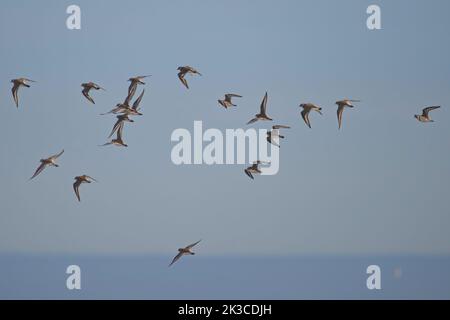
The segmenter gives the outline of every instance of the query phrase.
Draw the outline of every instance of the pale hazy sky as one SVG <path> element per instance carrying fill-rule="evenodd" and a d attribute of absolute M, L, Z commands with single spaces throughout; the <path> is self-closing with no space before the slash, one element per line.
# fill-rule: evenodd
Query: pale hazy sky
<path fill-rule="evenodd" d="M 449 1 L 360 1 L 245 1 L 14 1 L 2 1 L 0 13 L 0 103 L 2 110 L 0 173 L 0 252 L 65 253 L 171 253 L 180 246 L 202 239 L 201 254 L 247 254 L 450 253 L 450 114 L 448 110 L 450 74 L 448 34 L 450 5 Z M 241 166 L 174 166 L 170 159 L 172 130 L 179 128 L 192 129 L 194 120 L 202 120 L 205 128 L 241 128 L 255 114 L 265 90 L 269 93 L 268 112 L 277 122 L 291 125 L 281 150 L 280 174 L 248 179 Z M 128 149 L 96 147 L 104 142 L 116 118 L 99 116 L 125 97 L 129 76 L 151 74 L 142 104 L 144 115 L 124 129 Z M 363 100 L 355 109 L 345 111 L 343 129 L 338 131 L 334 101 L 347 97 Z M 14 108 L 9 80 L 23 76 L 39 81 L 27 89 L 20 89 L 20 109 Z M 32 182 L 28 181 L 42 158 L 63 150 L 67 151 L 59 160 L 60 168 L 48 168 Z M 376 2 L 382 9 L 382 31 L 369 31 L 366 27 L 366 8 Z M 322 106 L 324 115 L 312 114 L 312 131 L 303 124 L 298 106 L 300 102 L 313 102 Z M 82 9 L 82 30 L 66 30 L 66 7 L 76 2 Z M 184 89 L 176 76 L 179 65 L 192 65 L 204 75 L 189 79 L 191 90 Z M 77 202 L 72 190 L 73 177 L 85 173 L 97 178 L 100 183 L 81 186 L 82 203 Z M 426 105 L 443 105 L 433 116 L 435 123 L 422 125 L 412 117 Z M 95 107 L 81 95 L 81 82 L 93 81 L 105 87 L 107 92 L 94 92 Z M 236 109 L 227 111 L 217 105 L 217 100 L 227 91 L 243 94 Z M 256 124 L 256 128 L 268 128 L 267 124 Z"/>

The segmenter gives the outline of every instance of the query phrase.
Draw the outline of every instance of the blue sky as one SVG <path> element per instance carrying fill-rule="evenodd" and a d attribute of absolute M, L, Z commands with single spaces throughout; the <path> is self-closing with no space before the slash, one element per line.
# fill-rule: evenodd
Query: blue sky
<path fill-rule="evenodd" d="M 67 1 L 1 1 L 0 34 L 3 44 L 0 56 L 0 99 L 2 110 L 0 173 L 0 252 L 27 253 L 172 254 L 179 246 L 203 239 L 197 250 L 206 255 L 393 254 L 449 254 L 450 163 L 449 63 L 450 47 L 447 41 L 449 1 L 229 1 L 76 1 L 82 11 L 82 29 L 74 32 L 65 28 Z M 205 128 L 241 128 L 255 113 L 266 90 L 269 95 L 268 112 L 277 122 L 291 125 L 281 150 L 281 165 L 279 175 L 258 177 L 253 182 L 244 175 L 242 166 L 174 166 L 170 159 L 172 130 L 179 128 L 192 129 L 194 120 L 202 120 Z M 98 116 L 125 98 L 129 76 L 151 74 L 142 104 L 144 115 L 124 130 L 129 149 L 97 147 L 104 142 L 116 118 Z M 59 159 L 60 168 L 49 168 L 33 181 L 27 181 L 42 158 L 63 150 L 67 152 Z M 345 97 L 363 100 L 354 109 L 345 111 L 343 129 L 338 131 L 334 101 Z M 366 27 L 366 7 L 376 2 L 382 8 L 382 31 L 369 31 Z M 14 107 L 9 80 L 23 76 L 39 81 L 27 89 L 20 89 L 20 109 Z M 301 121 L 299 103 L 312 102 L 322 105 L 324 116 L 311 115 L 312 131 Z M 81 187 L 82 203 L 77 202 L 72 190 L 73 176 L 87 173 L 101 182 Z M 204 75 L 189 79 L 191 90 L 184 89 L 176 76 L 179 65 L 192 65 Z M 412 117 L 426 105 L 444 106 L 433 114 L 436 123 L 422 125 Z M 81 94 L 81 82 L 94 81 L 108 90 L 92 93 L 97 105 L 90 105 Z M 225 110 L 216 104 L 225 91 L 243 94 L 236 109 Z M 267 124 L 257 124 L 256 128 L 267 128 Z"/>

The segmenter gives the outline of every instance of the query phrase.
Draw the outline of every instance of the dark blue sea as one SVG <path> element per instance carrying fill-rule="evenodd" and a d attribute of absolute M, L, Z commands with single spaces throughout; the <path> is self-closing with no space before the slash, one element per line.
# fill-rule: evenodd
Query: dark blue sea
<path fill-rule="evenodd" d="M 66 256 L 23 255 L 0 255 L 0 299 L 7 299 L 450 299 L 450 257 L 390 256 L 356 257 L 327 256 L 319 257 L 233 257 L 187 256 L 170 268 L 168 264 L 172 257 L 162 256 Z M 81 270 L 81 290 L 68 290 L 66 286 L 66 268 L 70 265 L 78 265 Z M 381 269 L 381 290 L 368 290 L 366 284 L 367 277 L 366 270 L 369 265 L 378 265 Z"/>

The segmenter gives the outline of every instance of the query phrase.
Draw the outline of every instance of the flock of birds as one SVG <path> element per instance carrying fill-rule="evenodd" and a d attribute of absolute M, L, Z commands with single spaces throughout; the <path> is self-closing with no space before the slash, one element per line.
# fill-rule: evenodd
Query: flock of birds
<path fill-rule="evenodd" d="M 101 146 L 115 145 L 114 146 L 125 147 L 129 146 L 123 141 L 123 131 L 125 122 L 135 122 L 129 117 L 136 116 L 142 116 L 140 109 L 140 104 L 143 98 L 145 92 L 145 88 L 135 101 L 130 105 L 139 85 L 145 85 L 144 79 L 151 75 L 133 77 L 128 80 L 130 84 L 128 88 L 128 92 L 124 102 L 118 104 L 110 111 L 100 115 L 115 114 L 117 119 L 108 137 L 109 140 L 115 133 L 116 137 Z M 19 108 L 19 97 L 18 92 L 21 87 L 29 88 L 31 83 L 37 82 L 30 79 L 24 78 L 10 80 L 13 84 L 12 90 L 12 94 L 16 107 Z M 48 166 L 58 167 L 56 160 L 64 153 L 64 149 L 61 152 L 44 159 L 40 159 L 40 164 L 30 179 L 31 180 L 38 176 Z M 267 132 L 267 142 L 280 148 L 279 141 L 285 137 L 280 134 L 280 129 L 289 129 L 290 127 L 286 125 L 273 125 L 271 130 Z M 258 121 L 274 121 L 267 114 L 267 106 L 268 94 L 266 92 L 261 103 L 259 113 L 246 123 L 247 125 L 252 124 Z M 298 106 L 302 108 L 301 115 L 306 125 L 311 129 L 311 124 L 309 116 L 312 110 L 322 115 L 322 108 L 312 103 L 303 103 Z M 345 108 L 354 108 L 353 103 L 362 101 L 358 100 L 345 99 L 336 102 L 337 110 L 338 128 L 341 129 L 343 114 Z M 187 75 L 202 75 L 197 70 L 189 66 L 178 67 L 178 78 L 185 87 L 189 89 L 188 83 L 185 77 Z M 95 103 L 94 99 L 90 96 L 91 90 L 106 90 L 92 81 L 80 84 L 83 88 L 82 93 L 85 98 L 94 105 Z M 93 178 L 85 174 L 76 177 L 73 186 L 74 192 L 78 201 L 81 201 L 79 190 L 80 185 L 84 183 L 98 182 Z M 240 94 L 226 93 L 223 99 L 219 99 L 218 103 L 226 109 L 237 106 L 232 101 L 233 98 L 243 98 Z M 423 109 L 421 114 L 413 115 L 417 120 L 424 123 L 433 122 L 429 114 L 430 112 L 441 107 L 440 106 L 431 106 Z M 243 171 L 249 178 L 254 179 L 253 174 L 261 174 L 260 165 L 268 164 L 270 163 L 258 160 Z M 196 254 L 190 250 L 202 240 L 199 240 L 191 245 L 178 249 L 178 253 L 173 259 L 169 266 L 171 266 L 184 255 L 193 255 Z"/>

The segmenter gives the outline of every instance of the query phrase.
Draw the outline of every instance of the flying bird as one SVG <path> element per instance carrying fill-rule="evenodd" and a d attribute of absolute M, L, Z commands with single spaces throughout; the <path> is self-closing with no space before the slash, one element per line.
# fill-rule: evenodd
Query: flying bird
<path fill-rule="evenodd" d="M 145 85 L 145 82 L 142 80 L 144 79 L 151 76 L 152 75 L 147 75 L 143 76 L 139 76 L 133 77 L 127 80 L 131 83 L 130 84 L 128 90 L 128 98 L 130 99 L 133 97 L 138 85 L 140 84 Z"/>
<path fill-rule="evenodd" d="M 424 108 L 421 115 L 414 115 L 414 116 L 418 121 L 423 122 L 434 122 L 429 115 L 429 112 L 433 110 L 438 109 L 441 107 L 439 106 L 432 106 Z"/>
<path fill-rule="evenodd" d="M 191 251 L 192 248 L 198 244 L 201 240 L 198 241 L 184 248 L 179 248 L 178 251 L 179 252 L 173 259 L 169 266 L 169 267 L 171 266 L 184 255 L 195 255 L 195 253 Z"/>
<path fill-rule="evenodd" d="M 342 123 L 342 117 L 345 107 L 354 108 L 354 104 L 353 106 L 352 102 L 360 102 L 360 100 L 356 100 L 344 99 L 346 100 L 341 100 L 336 102 L 335 104 L 339 105 L 338 106 L 337 112 L 338 124 L 339 129 L 341 129 Z"/>
<path fill-rule="evenodd" d="M 323 109 L 311 103 L 306 103 L 304 104 L 300 104 L 300 108 L 301 106 L 303 109 L 301 113 L 303 119 L 306 124 L 310 129 L 311 127 L 311 126 L 309 118 L 309 114 L 311 110 L 317 111 L 318 113 L 322 115 L 321 110 Z"/>
<path fill-rule="evenodd" d="M 26 82 L 37 82 L 35 81 L 30 79 L 24 78 L 17 78 L 19 79 L 15 79 L 11 80 L 11 83 L 13 83 L 12 92 L 13 98 L 17 108 L 18 108 L 19 104 L 18 89 L 22 86 L 29 88 L 31 86 Z"/>
<path fill-rule="evenodd" d="M 262 164 L 269 164 L 269 162 L 266 162 L 258 160 L 258 161 L 253 162 L 253 165 L 245 169 L 244 171 L 248 177 L 249 177 L 253 180 L 254 179 L 253 174 L 261 174 L 261 170 L 259 169 L 259 165 Z"/>
<path fill-rule="evenodd" d="M 87 82 L 89 83 L 82 83 L 81 85 L 83 88 L 82 93 L 91 103 L 95 104 L 95 103 L 93 99 L 89 94 L 90 90 L 92 89 L 96 90 L 100 90 L 100 89 L 105 91 L 105 89 L 96 84 L 92 82 Z"/>
<path fill-rule="evenodd" d="M 232 106 L 236 106 L 236 105 L 232 103 L 231 99 L 234 97 L 242 98 L 242 96 L 241 95 L 233 94 L 225 94 L 225 98 L 222 100 L 219 99 L 218 102 L 221 105 L 226 109 Z"/>
<path fill-rule="evenodd" d="M 185 75 L 188 74 L 194 75 L 195 74 L 202 76 L 202 74 L 195 69 L 189 66 L 181 66 L 177 68 L 178 72 L 179 70 L 178 77 L 183 84 L 188 90 L 189 88 L 186 78 L 185 80 Z"/>
<path fill-rule="evenodd" d="M 106 113 L 100 114 L 102 115 L 113 114 L 117 114 L 138 115 L 143 115 L 143 114 L 139 112 L 140 107 L 139 106 L 144 94 L 145 90 L 146 89 L 144 89 L 141 94 L 136 100 L 131 108 L 129 105 L 131 99 L 130 95 L 128 95 L 123 103 L 121 103 L 117 104 L 115 108 Z"/>
<path fill-rule="evenodd" d="M 267 132 L 267 141 L 272 144 L 278 147 L 280 147 L 279 143 L 279 139 L 283 139 L 286 138 L 282 135 L 280 135 L 280 129 L 284 128 L 289 130 L 290 126 L 280 125 L 273 125 L 271 130 Z"/>
<path fill-rule="evenodd" d="M 117 129 L 117 133 L 116 138 L 111 140 L 111 141 L 99 146 L 103 146 L 114 145 L 120 147 L 127 147 L 129 146 L 125 143 L 124 142 L 122 138 L 123 128 L 123 122 L 122 125 Z"/>
<path fill-rule="evenodd" d="M 267 116 L 266 112 L 267 102 L 268 97 L 267 92 L 266 92 L 260 106 L 260 113 L 255 115 L 255 118 L 251 119 L 247 124 L 247 125 L 258 121 L 258 120 L 265 121 L 270 121 L 274 120 Z"/>
<path fill-rule="evenodd" d="M 118 119 L 114 125 L 112 130 L 108 138 L 112 137 L 115 132 L 119 129 L 123 129 L 124 123 L 127 122 L 133 122 L 135 121 L 131 119 L 127 116 L 129 115 L 123 114 L 125 115 L 121 115 L 117 116 L 117 120 Z"/>
<path fill-rule="evenodd" d="M 29 180 L 31 180 L 41 173 L 47 166 L 51 166 L 58 167 L 60 166 L 56 163 L 56 161 L 64 152 L 64 150 L 63 150 L 58 154 L 57 154 L 45 159 L 41 159 L 40 162 L 41 163 L 33 175 Z"/>
<path fill-rule="evenodd" d="M 81 175 L 83 176 L 78 176 L 74 178 L 75 180 L 73 187 L 75 194 L 79 202 L 81 201 L 79 192 L 79 188 L 82 183 L 87 183 L 96 182 L 98 181 L 91 177 L 86 175 Z"/>

